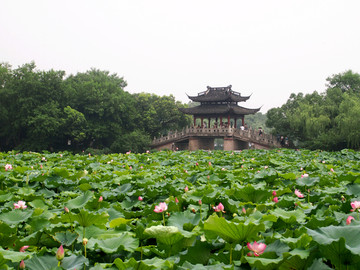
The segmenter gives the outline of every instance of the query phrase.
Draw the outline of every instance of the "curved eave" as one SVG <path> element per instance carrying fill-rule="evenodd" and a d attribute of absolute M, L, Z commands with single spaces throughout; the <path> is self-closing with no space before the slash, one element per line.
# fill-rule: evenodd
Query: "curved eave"
<path fill-rule="evenodd" d="M 194 107 L 188 108 L 179 108 L 180 111 L 186 114 L 193 115 L 222 115 L 226 114 L 245 115 L 254 114 L 258 112 L 261 108 L 251 109 L 235 105 L 229 105 L 223 104 L 225 105 L 202 105 Z"/>
<path fill-rule="evenodd" d="M 239 96 L 235 95 L 225 96 L 226 95 L 220 96 L 209 96 L 205 95 L 197 96 L 191 96 L 187 95 L 189 99 L 190 99 L 195 102 L 241 102 L 246 101 L 251 97 L 249 96 Z"/>

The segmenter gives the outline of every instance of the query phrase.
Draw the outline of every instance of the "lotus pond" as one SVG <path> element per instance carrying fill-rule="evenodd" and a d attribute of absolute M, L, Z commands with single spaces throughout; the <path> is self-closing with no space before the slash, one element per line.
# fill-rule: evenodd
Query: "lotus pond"
<path fill-rule="evenodd" d="M 240 152 L 212 151 L 194 151 L 114 154 L 94 156 L 90 154 L 16 152 L 0 153 L 0 269 L 32 269 L 36 270 L 69 269 L 238 269 L 360 269 L 360 153 L 349 150 L 336 152 L 278 149 L 274 150 L 248 150 Z"/>

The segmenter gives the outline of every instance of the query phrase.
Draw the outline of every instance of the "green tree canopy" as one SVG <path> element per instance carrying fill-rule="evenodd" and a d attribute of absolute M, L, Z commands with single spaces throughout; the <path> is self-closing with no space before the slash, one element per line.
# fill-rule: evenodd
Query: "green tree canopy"
<path fill-rule="evenodd" d="M 323 93 L 319 94 L 316 92 L 304 96 L 302 93 L 297 94 L 292 94 L 286 103 L 279 108 L 274 108 L 268 111 L 266 125 L 274 129 L 274 133 L 289 136 L 292 141 L 299 147 L 307 147 L 313 149 L 338 150 L 347 147 L 357 149 L 359 148 L 359 138 L 360 126 L 358 125 L 360 102 L 360 75 L 351 71 L 348 71 L 343 73 L 334 75 L 328 78 L 328 89 Z"/>

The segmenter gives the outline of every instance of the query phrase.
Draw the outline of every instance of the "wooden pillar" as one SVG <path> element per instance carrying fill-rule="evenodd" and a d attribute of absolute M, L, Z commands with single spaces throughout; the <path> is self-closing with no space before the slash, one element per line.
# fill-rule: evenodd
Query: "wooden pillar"
<path fill-rule="evenodd" d="M 243 115 L 242 118 L 242 125 L 245 126 L 244 117 Z"/>
<path fill-rule="evenodd" d="M 222 125 L 222 115 L 220 118 L 220 128 Z"/>
<path fill-rule="evenodd" d="M 208 121 L 208 128 L 211 128 L 210 124 L 211 122 L 211 118 L 209 116 Z"/>
<path fill-rule="evenodd" d="M 227 124 L 229 128 L 230 126 L 230 115 L 228 115 L 228 124 Z"/>
<path fill-rule="evenodd" d="M 196 116 L 194 114 L 194 127 L 196 127 Z"/>
<path fill-rule="evenodd" d="M 201 128 L 203 128 L 203 117 L 201 117 Z"/>
<path fill-rule="evenodd" d="M 235 115 L 234 120 L 234 128 L 236 129 L 237 126 L 236 125 L 237 119 Z"/>

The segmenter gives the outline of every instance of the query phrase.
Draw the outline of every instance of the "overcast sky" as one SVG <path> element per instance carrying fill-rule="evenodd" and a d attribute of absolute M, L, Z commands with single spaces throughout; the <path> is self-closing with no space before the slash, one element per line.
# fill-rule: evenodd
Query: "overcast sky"
<path fill-rule="evenodd" d="M 65 70 L 67 75 L 85 72 L 92 67 L 118 74 L 126 80 L 129 85 L 124 89 L 131 93 L 146 92 L 161 95 L 174 95 L 180 102 L 188 102 L 187 94 L 196 95 L 208 86 L 228 86 L 244 95 L 252 95 L 248 102 L 239 104 L 250 109 L 263 106 L 261 112 L 265 113 L 269 108 L 282 106 L 292 93 L 324 92 L 327 77 L 350 69 L 360 74 L 360 0 L 337 1 L 329 0 L 261 0 L 257 1 L 229 0 L 184 0 L 180 1 L 162 0 L 104 0 L 100 1 L 80 0 L 21 0 L 0 0 L 0 62 L 8 62 L 14 68 L 34 60 L 39 70 Z"/>

